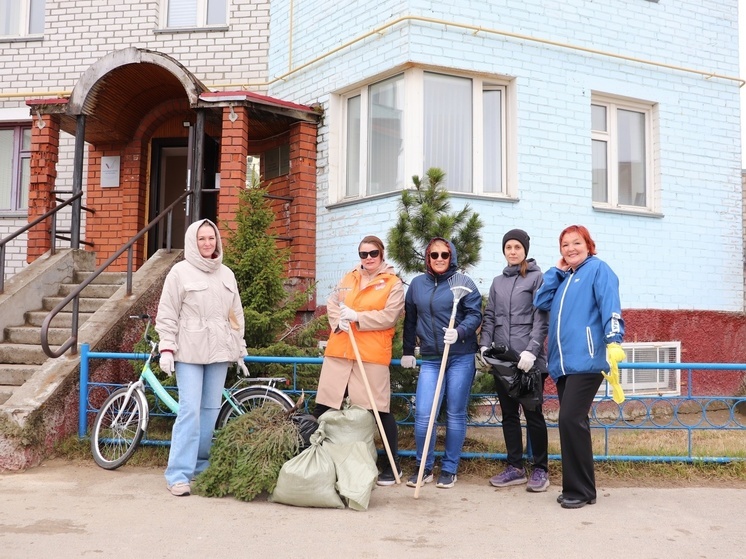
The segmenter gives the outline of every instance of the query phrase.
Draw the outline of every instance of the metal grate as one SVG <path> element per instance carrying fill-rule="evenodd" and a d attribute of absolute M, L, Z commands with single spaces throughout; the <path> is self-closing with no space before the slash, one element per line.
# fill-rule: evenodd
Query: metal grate
<path fill-rule="evenodd" d="M 621 383 L 626 395 L 679 395 L 681 384 L 680 379 L 681 373 L 680 369 L 620 369 Z M 626 354 L 625 362 L 634 363 L 680 363 L 681 346 L 680 342 L 651 342 L 649 343 L 626 343 L 622 344 Z"/>

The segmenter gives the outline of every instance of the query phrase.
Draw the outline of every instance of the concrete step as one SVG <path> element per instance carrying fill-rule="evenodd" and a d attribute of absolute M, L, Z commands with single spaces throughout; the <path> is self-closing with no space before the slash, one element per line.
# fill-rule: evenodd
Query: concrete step
<path fill-rule="evenodd" d="M 11 343 L 2 343 L 0 346 L 0 363 L 5 364 L 14 364 L 41 365 L 46 361 L 47 357 L 40 345 L 19 344 Z"/>
<path fill-rule="evenodd" d="M 79 312 L 88 312 L 93 313 L 106 302 L 107 298 L 99 298 L 81 297 L 79 300 Z M 56 296 L 51 297 L 42 297 L 42 309 L 49 311 L 53 309 L 62 301 L 64 297 Z M 71 301 L 62 309 L 72 312 L 73 301 Z"/>
<path fill-rule="evenodd" d="M 0 405 L 6 402 L 10 398 L 17 387 L 16 386 L 12 386 L 0 385 Z"/>
<path fill-rule="evenodd" d="M 85 287 L 81 294 L 85 298 L 89 297 L 96 298 L 109 298 L 120 288 L 120 284 L 99 284 L 94 282 Z M 79 284 L 70 283 L 68 284 L 61 284 L 58 294 L 62 297 L 69 295 Z"/>
<path fill-rule="evenodd" d="M 121 285 L 126 282 L 126 272 L 101 272 L 91 284 L 114 284 Z M 89 277 L 93 273 L 88 271 L 75 271 L 73 275 L 73 283 L 80 283 Z"/>
<path fill-rule="evenodd" d="M 40 327 L 47 316 L 49 312 L 42 310 L 38 310 L 34 311 L 25 312 L 26 325 Z M 72 325 L 72 312 L 59 312 L 53 319 L 50 325 L 51 328 L 70 328 Z M 79 312 L 79 327 L 94 314 L 92 312 Z"/>
<path fill-rule="evenodd" d="M 40 326 L 19 326 L 15 327 L 6 327 L 4 341 L 9 343 L 28 344 L 41 344 L 41 330 Z M 60 345 L 66 341 L 71 334 L 71 328 L 59 328 L 51 327 L 48 331 L 48 340 L 51 345 Z"/>
<path fill-rule="evenodd" d="M 19 386 L 31 378 L 32 375 L 38 370 L 38 366 L 34 365 L 18 364 L 0 364 L 0 386 L 4 385 Z"/>

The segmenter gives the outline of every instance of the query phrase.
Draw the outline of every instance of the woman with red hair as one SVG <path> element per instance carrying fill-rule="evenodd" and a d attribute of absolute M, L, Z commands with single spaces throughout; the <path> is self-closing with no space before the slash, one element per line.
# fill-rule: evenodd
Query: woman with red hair
<path fill-rule="evenodd" d="M 621 343 L 624 333 L 624 323 L 621 316 L 618 278 L 607 264 L 595 256 L 596 246 L 587 229 L 580 225 L 571 225 L 563 230 L 559 238 L 561 257 L 557 264 L 545 273 L 543 283 L 534 296 L 534 304 L 539 310 L 549 311 L 548 350 L 548 370 L 557 387 L 560 405 L 558 422 L 561 448 L 563 492 L 557 499 L 563 508 L 579 508 L 596 502 L 596 493 L 592 441 L 588 414 L 594 398 L 603 380 L 602 371 L 608 371 L 607 346 Z"/>

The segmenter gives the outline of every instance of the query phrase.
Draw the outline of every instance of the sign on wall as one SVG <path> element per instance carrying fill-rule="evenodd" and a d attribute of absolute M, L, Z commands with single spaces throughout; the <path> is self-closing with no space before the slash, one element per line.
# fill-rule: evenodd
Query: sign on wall
<path fill-rule="evenodd" d="M 120 184 L 120 156 L 103 156 L 101 159 L 101 180 L 100 187 L 118 187 Z"/>

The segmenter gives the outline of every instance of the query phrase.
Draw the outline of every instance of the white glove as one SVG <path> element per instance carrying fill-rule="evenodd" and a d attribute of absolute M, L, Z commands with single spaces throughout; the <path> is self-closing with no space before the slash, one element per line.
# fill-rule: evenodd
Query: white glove
<path fill-rule="evenodd" d="M 478 358 L 479 362 L 483 365 L 488 365 L 484 358 L 484 353 L 490 348 L 486 346 L 482 346 L 479 351 Z"/>
<path fill-rule="evenodd" d="M 537 357 L 530 352 L 525 349 L 520 355 L 520 359 L 517 365 L 518 368 L 523 371 L 526 372 L 530 371 Z"/>
<path fill-rule="evenodd" d="M 357 322 L 357 312 L 354 310 L 342 304 L 340 314 L 340 320 L 345 320 L 349 322 Z"/>
<path fill-rule="evenodd" d="M 450 345 L 456 343 L 458 340 L 458 331 L 454 328 L 445 328 L 444 326 L 443 330 L 445 334 L 444 337 L 444 343 Z"/>
<path fill-rule="evenodd" d="M 160 353 L 159 365 L 160 369 L 170 377 L 173 373 L 175 369 L 174 364 L 174 360 L 173 353 L 169 351 Z"/>
<path fill-rule="evenodd" d="M 239 374 L 241 374 L 246 377 L 250 377 L 249 372 L 247 367 L 242 357 L 237 362 L 237 367 Z"/>
<path fill-rule="evenodd" d="M 401 366 L 404 368 L 415 368 L 416 366 L 416 358 L 412 355 L 403 355 L 401 358 Z"/>
<path fill-rule="evenodd" d="M 349 332 L 350 328 L 350 323 L 348 320 L 344 319 L 340 319 L 338 323 L 338 328 L 343 331 L 345 332 Z"/>

